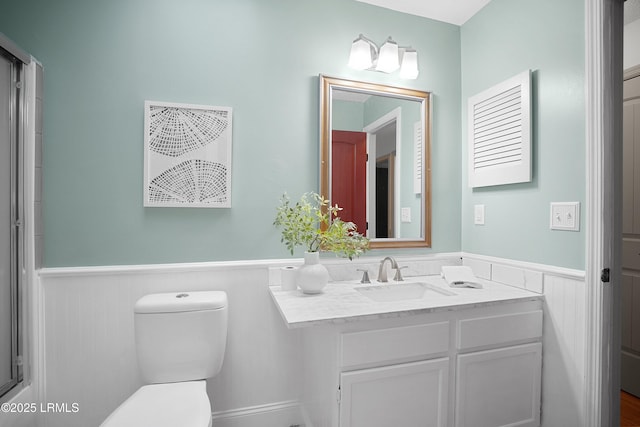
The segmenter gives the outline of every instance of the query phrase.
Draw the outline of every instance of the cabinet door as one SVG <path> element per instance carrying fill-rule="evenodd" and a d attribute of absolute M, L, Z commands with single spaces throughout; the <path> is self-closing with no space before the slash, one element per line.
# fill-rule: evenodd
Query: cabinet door
<path fill-rule="evenodd" d="M 340 427 L 379 427 L 402 426 L 443 427 L 447 425 L 448 379 L 449 358 L 394 365 L 377 368 L 341 373 L 341 388 Z"/>
<path fill-rule="evenodd" d="M 495 427 L 510 426 L 531 427 L 540 425 L 541 361 L 541 342 L 524 345 L 471 353 L 458 356 L 457 366 L 455 427 Z"/>

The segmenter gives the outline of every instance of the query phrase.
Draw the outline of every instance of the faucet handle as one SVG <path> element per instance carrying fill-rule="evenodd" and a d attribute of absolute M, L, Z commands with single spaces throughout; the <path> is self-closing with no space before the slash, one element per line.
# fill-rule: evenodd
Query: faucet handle
<path fill-rule="evenodd" d="M 361 279 L 360 283 L 371 283 L 369 277 L 368 270 L 366 269 L 357 269 L 357 271 L 362 271 L 363 273 L 362 279 Z"/>
<path fill-rule="evenodd" d="M 396 273 L 393 280 L 398 282 L 400 281 L 404 281 L 401 272 L 402 269 L 408 268 L 408 266 L 403 266 L 401 267 L 399 266 L 395 268 L 396 272 Z"/>

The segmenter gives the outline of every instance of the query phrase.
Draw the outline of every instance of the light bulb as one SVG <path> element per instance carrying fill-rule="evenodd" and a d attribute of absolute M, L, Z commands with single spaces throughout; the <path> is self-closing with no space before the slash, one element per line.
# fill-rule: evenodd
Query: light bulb
<path fill-rule="evenodd" d="M 378 61 L 376 67 L 376 71 L 381 71 L 386 73 L 390 73 L 396 70 L 400 67 L 399 58 L 398 45 L 389 37 L 386 42 L 382 45 L 380 49 Z"/>
<path fill-rule="evenodd" d="M 373 59 L 374 53 L 371 45 L 361 34 L 360 37 L 353 42 L 352 45 L 349 59 L 348 66 L 355 69 L 360 70 L 368 69 L 372 66 L 374 58 Z"/>
<path fill-rule="evenodd" d="M 418 66 L 418 60 L 417 51 L 411 49 L 407 49 L 404 53 L 402 60 L 402 64 L 400 70 L 400 77 L 408 79 L 416 79 L 419 73 Z"/>

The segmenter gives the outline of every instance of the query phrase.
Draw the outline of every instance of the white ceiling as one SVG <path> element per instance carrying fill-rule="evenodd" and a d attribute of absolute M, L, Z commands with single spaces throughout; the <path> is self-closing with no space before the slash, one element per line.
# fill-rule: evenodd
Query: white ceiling
<path fill-rule="evenodd" d="M 470 18 L 491 1 L 489 0 L 355 0 L 362 2 L 406 13 L 425 17 L 458 25 L 462 25 Z M 625 18 L 624 23 L 627 24 L 636 20 L 640 19 L 640 0 L 625 0 Z"/>
<path fill-rule="evenodd" d="M 491 0 L 356 0 L 358 1 L 406 13 L 425 17 L 458 25 L 461 25 L 486 5 Z"/>

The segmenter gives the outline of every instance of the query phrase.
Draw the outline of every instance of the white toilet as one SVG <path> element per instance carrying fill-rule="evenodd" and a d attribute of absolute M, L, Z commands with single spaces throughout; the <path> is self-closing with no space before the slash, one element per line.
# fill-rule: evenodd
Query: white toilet
<path fill-rule="evenodd" d="M 100 427 L 211 427 L 211 406 L 206 391 L 206 379 L 214 376 L 220 371 L 225 353 L 227 329 L 227 294 L 222 291 L 167 293 L 146 295 L 135 303 L 135 336 L 138 364 L 144 381 L 148 384 L 139 389 L 123 403 L 102 423 Z"/>

